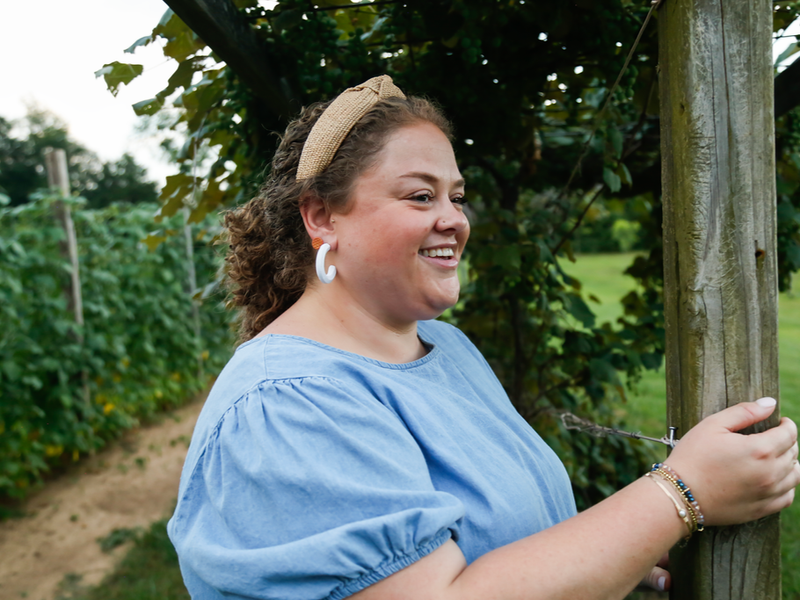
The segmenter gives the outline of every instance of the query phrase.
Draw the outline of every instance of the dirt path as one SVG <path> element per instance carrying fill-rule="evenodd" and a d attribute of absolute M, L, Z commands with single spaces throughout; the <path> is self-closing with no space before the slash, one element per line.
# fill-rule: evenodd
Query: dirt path
<path fill-rule="evenodd" d="M 96 541 L 118 528 L 147 527 L 154 521 L 167 516 L 172 509 L 177 495 L 180 472 L 194 425 L 203 403 L 204 396 L 165 417 L 161 423 L 133 431 L 107 449 L 88 459 L 74 470 L 49 483 L 27 501 L 24 510 L 28 516 L 0 523 L 0 600 L 53 600 L 59 584 L 66 574 L 81 575 L 81 585 L 96 585 L 126 550 L 126 545 L 106 555 Z"/>

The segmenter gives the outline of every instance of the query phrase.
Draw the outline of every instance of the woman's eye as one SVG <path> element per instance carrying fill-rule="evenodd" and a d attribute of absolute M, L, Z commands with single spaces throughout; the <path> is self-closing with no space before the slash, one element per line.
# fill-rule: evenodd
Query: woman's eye
<path fill-rule="evenodd" d="M 467 204 L 468 200 L 463 196 L 458 196 L 451 199 L 451 202 L 462 206 Z"/>
<path fill-rule="evenodd" d="M 429 194 L 420 194 L 413 196 L 412 199 L 419 202 L 429 202 L 432 198 L 433 197 Z"/>

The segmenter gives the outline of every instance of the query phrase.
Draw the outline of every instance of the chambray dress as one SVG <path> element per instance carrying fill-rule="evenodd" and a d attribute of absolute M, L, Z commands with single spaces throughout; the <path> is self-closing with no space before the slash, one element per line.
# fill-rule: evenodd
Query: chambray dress
<path fill-rule="evenodd" d="M 450 538 L 456 541 L 469 563 L 489 551 L 546 528 L 577 513 L 566 471 L 553 452 L 517 413 L 484 358 L 460 331 L 444 323 L 432 321 L 419 323 L 419 336 L 431 349 L 425 357 L 407 364 L 384 363 L 297 337 L 271 334 L 241 345 L 214 385 L 197 423 L 182 474 L 178 503 L 167 530 L 178 552 L 185 584 L 194 599 L 246 598 L 300 600 L 345 598 L 426 556 Z"/>

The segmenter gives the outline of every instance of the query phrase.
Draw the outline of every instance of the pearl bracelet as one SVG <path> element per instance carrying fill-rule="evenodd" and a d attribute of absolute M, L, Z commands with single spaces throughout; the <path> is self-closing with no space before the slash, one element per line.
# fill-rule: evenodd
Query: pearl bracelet
<path fill-rule="evenodd" d="M 651 472 L 655 472 L 675 487 L 680 494 L 683 500 L 690 512 L 697 531 L 704 531 L 704 517 L 700 509 L 700 507 L 691 490 L 671 467 L 663 463 L 657 463 L 652 466 Z"/>
<path fill-rule="evenodd" d="M 688 541 L 691 537 L 695 529 L 692 521 L 690 521 L 687 510 L 681 506 L 672 493 L 668 490 L 666 486 L 659 481 L 648 472 L 645 476 L 650 478 L 665 494 L 673 503 L 679 516 L 684 522 L 688 530 L 688 534 L 684 539 L 684 541 Z"/>

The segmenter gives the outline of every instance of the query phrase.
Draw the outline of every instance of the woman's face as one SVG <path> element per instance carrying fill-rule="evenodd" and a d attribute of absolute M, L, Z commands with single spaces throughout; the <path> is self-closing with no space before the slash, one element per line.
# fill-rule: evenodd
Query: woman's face
<path fill-rule="evenodd" d="M 463 211 L 464 181 L 458 169 L 450 142 L 439 128 L 425 121 L 401 129 L 390 135 L 376 165 L 357 179 L 346 214 L 335 214 L 336 254 L 332 257 L 338 269 L 337 277 L 349 295 L 374 317 L 391 326 L 402 327 L 414 321 L 434 318 L 457 302 L 459 291 L 459 283 L 456 270 L 469 234 L 469 224 Z"/>

